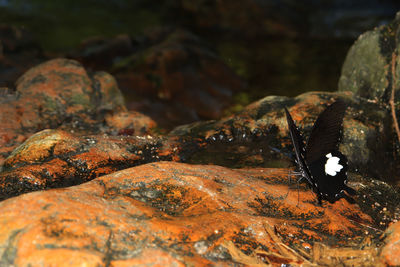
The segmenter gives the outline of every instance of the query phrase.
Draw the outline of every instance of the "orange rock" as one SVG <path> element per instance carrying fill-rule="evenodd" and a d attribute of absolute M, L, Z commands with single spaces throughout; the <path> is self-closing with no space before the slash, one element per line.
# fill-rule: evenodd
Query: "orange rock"
<path fill-rule="evenodd" d="M 315 198 L 310 190 L 300 191 L 299 200 L 296 190 L 289 190 L 286 184 L 287 170 L 262 168 L 234 170 L 223 167 L 166 162 L 157 162 L 123 170 L 74 187 L 29 193 L 0 202 L 0 264 L 22 266 L 41 264 L 46 266 L 97 265 L 127 266 L 139 264 L 149 264 L 153 266 L 190 265 L 200 266 L 211 264 L 232 266 L 241 262 L 257 262 L 261 259 L 283 263 L 302 263 L 299 259 L 291 259 L 284 255 L 268 258 L 271 251 L 278 253 L 276 237 L 271 237 L 270 227 L 275 227 L 282 239 L 292 244 L 307 242 L 354 239 L 361 230 L 346 218 L 354 216 L 370 223 L 370 218 L 361 212 L 357 205 L 351 204 L 342 199 L 334 204 L 327 203 L 325 207 L 314 207 Z M 227 245 L 226 241 L 233 242 L 233 247 Z"/>
<path fill-rule="evenodd" d="M 114 78 L 105 72 L 97 72 L 92 75 L 88 75 L 85 69 L 77 61 L 66 59 L 53 59 L 32 68 L 18 79 L 15 92 L 0 94 L 0 164 L 11 151 L 25 139 L 34 133 L 49 128 L 53 129 L 57 128 L 75 132 L 82 132 L 86 134 L 104 132 L 117 134 L 119 130 L 123 130 L 130 127 L 134 130 L 136 135 L 148 132 L 150 128 L 154 126 L 154 121 L 140 114 L 127 112 L 122 95 Z M 113 121 L 106 128 L 103 123 L 106 115 L 116 118 L 107 121 Z M 129 116 L 129 122 L 121 119 Z M 118 124 L 117 120 L 123 121 Z"/>
<path fill-rule="evenodd" d="M 11 154 L 6 160 L 5 165 L 8 166 L 15 164 L 18 162 L 30 163 L 39 162 L 45 158 L 50 157 L 53 150 L 56 146 L 60 147 L 64 143 L 68 143 L 68 149 L 73 149 L 78 142 L 78 139 L 67 133 L 68 132 L 47 129 L 33 135 L 17 148 Z"/>
<path fill-rule="evenodd" d="M 382 262 L 387 266 L 400 266 L 400 223 L 398 222 L 397 222 L 393 224 L 386 230 L 385 235 L 386 236 L 385 240 L 385 244 L 382 248 L 380 254 Z"/>
<path fill-rule="evenodd" d="M 171 160 L 180 161 L 185 152 L 177 148 L 182 145 L 178 140 L 145 136 L 115 136 L 99 135 L 79 136 L 60 130 L 44 130 L 33 135 L 22 144 L 5 160 L 3 170 L 0 174 L 0 200 L 24 193 L 39 190 L 76 185 L 93 179 L 102 175 L 108 174 L 118 170 L 150 162 L 165 160 Z"/>

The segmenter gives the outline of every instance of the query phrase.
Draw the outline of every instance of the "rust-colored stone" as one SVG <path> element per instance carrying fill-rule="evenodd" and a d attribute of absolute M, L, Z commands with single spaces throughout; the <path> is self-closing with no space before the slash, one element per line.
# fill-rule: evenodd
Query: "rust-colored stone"
<path fill-rule="evenodd" d="M 33 135 L 17 148 L 10 155 L 5 162 L 5 166 L 10 166 L 15 164 L 40 162 L 42 160 L 51 156 L 54 152 L 59 154 L 63 153 L 66 149 L 73 150 L 77 145 L 79 141 L 78 138 L 73 137 L 72 135 L 64 131 L 53 130 L 47 129 L 49 130 L 44 130 Z M 57 145 L 57 150 L 53 151 L 56 147 Z M 59 151 L 61 147 L 61 151 Z"/>
<path fill-rule="evenodd" d="M 274 226 L 283 240 L 295 248 L 306 242 L 318 241 L 351 244 L 357 243 L 363 228 L 349 221 L 348 217 L 357 217 L 368 223 L 371 219 L 360 211 L 357 205 L 341 200 L 333 204 L 326 203 L 324 207 L 315 207 L 315 198 L 310 190 L 300 190 L 298 199 L 297 189 L 289 190 L 287 186 L 287 169 L 248 169 L 234 170 L 217 166 L 196 165 L 168 162 L 157 162 L 123 170 L 74 187 L 29 193 L 0 202 L 0 260 L 2 264 L 22 266 L 38 264 L 64 266 L 85 264 L 90 267 L 99 264 L 118 266 L 126 266 L 138 264 L 154 264 L 151 266 L 176 266 L 218 264 L 233 266 L 254 252 L 259 258 L 276 264 L 289 263 L 301 263 L 301 258 L 291 259 L 281 253 L 277 246 L 276 236 L 271 236 L 270 228 Z M 234 247 L 227 245 L 227 241 L 233 242 Z M 272 252 L 279 256 L 272 258 Z M 233 255 L 235 249 L 241 250 Z"/>
<path fill-rule="evenodd" d="M 113 77 L 105 72 L 97 72 L 89 76 L 86 71 L 77 61 L 65 59 L 54 59 L 41 64 L 29 70 L 17 80 L 15 91 L 0 92 L 0 165 L 12 150 L 32 134 L 41 130 L 58 128 L 74 132 L 80 132 L 85 134 L 103 132 L 117 135 L 133 132 L 136 136 L 148 132 L 155 125 L 154 121 L 143 115 L 126 111 L 123 97 Z M 107 124 L 102 123 L 105 119 Z"/>
<path fill-rule="evenodd" d="M 387 266 L 400 266 L 400 223 L 398 222 L 397 222 L 393 224 L 385 231 L 385 244 L 382 248 L 380 252 L 382 262 Z"/>

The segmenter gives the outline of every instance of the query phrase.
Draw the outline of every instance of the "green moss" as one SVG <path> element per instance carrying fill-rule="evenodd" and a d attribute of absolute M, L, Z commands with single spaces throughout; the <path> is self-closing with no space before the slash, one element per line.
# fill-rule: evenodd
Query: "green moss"
<path fill-rule="evenodd" d="M 227 108 L 224 112 L 224 116 L 228 116 L 241 111 L 249 104 L 251 103 L 251 98 L 247 92 L 241 92 L 236 94 L 235 94 L 233 98 L 234 104 Z"/>
<path fill-rule="evenodd" d="M 69 103 L 69 105 L 81 105 L 88 108 L 91 106 L 90 100 L 88 96 L 89 95 L 81 94 L 72 94 Z"/>
<path fill-rule="evenodd" d="M 17 243 L 19 238 L 19 234 L 24 230 L 22 229 L 19 229 L 12 231 L 6 243 L 6 247 L 4 248 L 3 249 L 3 253 L 1 256 L 0 261 L 0 265 L 3 266 L 12 266 L 14 265 L 14 261 L 17 253 Z"/>
<path fill-rule="evenodd" d="M 45 107 L 45 110 L 52 111 L 53 111 L 57 110 L 59 105 L 56 100 L 48 96 L 44 95 L 43 98 L 44 96 L 44 102 L 43 106 Z"/>

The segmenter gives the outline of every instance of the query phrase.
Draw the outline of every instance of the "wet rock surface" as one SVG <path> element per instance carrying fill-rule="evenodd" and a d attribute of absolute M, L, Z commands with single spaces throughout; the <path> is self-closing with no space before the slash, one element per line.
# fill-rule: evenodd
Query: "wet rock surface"
<path fill-rule="evenodd" d="M 166 138 L 147 136 L 119 136 L 97 135 L 78 136 L 61 130 L 44 130 L 32 136 L 17 148 L 4 162 L 3 170 L 0 174 L 0 198 L 4 199 L 24 193 L 43 189 L 76 185 L 116 171 L 150 162 L 165 160 L 176 161 L 184 161 L 186 155 L 192 153 L 202 145 L 197 141 L 186 142 L 182 139 Z"/>
<path fill-rule="evenodd" d="M 188 265 L 221 264 L 229 266 L 249 262 L 282 264 L 283 263 L 298 264 L 310 262 L 312 256 L 304 247 L 312 250 L 310 243 L 319 242 L 347 245 L 357 249 L 365 227 L 348 219 L 355 218 L 364 224 L 371 224 L 371 218 L 354 205 L 343 199 L 333 204 L 316 207 L 313 194 L 307 189 L 289 189 L 287 183 L 287 170 L 257 168 L 235 170 L 217 166 L 193 165 L 169 162 L 157 162 L 123 170 L 78 186 L 32 193 L 9 199 L 1 202 L 0 229 L 0 251 L 2 264 L 21 266 L 42 262 L 48 265 L 77 265 L 85 263 L 90 266 L 98 264 L 129 265 L 150 263 L 154 265 L 158 262 L 166 266 L 177 265 Z M 281 252 L 279 242 L 304 251 L 303 257 L 291 251 L 293 259 Z M 346 259 L 343 254 L 337 261 Z"/>

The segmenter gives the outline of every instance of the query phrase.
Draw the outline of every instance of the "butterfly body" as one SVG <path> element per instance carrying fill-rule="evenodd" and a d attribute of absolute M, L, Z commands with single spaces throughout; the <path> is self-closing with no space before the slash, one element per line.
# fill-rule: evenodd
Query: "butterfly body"
<path fill-rule="evenodd" d="M 294 122 L 288 110 L 285 108 L 289 132 L 295 152 L 297 166 L 299 170 L 300 180 L 304 179 L 317 195 L 318 201 L 320 204 L 324 199 L 332 203 L 345 196 L 344 191 L 353 195 L 355 191 L 346 185 L 348 164 L 346 156 L 341 153 L 338 149 L 342 127 L 342 123 L 346 107 L 344 101 L 338 100 L 326 108 L 319 116 L 314 125 L 306 146 L 305 145 L 301 134 Z"/>

